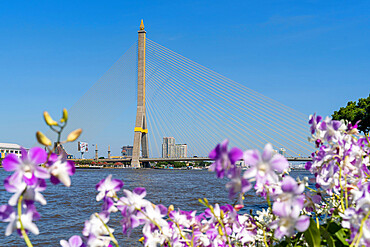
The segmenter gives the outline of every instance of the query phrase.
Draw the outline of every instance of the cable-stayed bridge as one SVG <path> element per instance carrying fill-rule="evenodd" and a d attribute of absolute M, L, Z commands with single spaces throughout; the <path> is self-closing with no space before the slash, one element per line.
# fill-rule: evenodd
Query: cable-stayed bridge
<path fill-rule="evenodd" d="M 186 143 L 188 147 L 188 156 L 206 157 L 211 149 L 226 138 L 230 141 L 230 145 L 239 147 L 243 149 L 257 149 L 262 150 L 266 143 L 271 143 L 276 150 L 282 149 L 286 150 L 286 155 L 296 160 L 309 156 L 313 149 L 311 144 L 307 140 L 308 133 L 307 116 L 293 109 L 263 95 L 243 85 L 225 77 L 147 38 L 143 23 L 140 27 L 138 41 L 129 48 L 121 57 L 78 101 L 70 110 L 70 121 L 68 126 L 71 130 L 81 126 L 85 129 L 83 139 L 90 142 L 115 119 L 124 116 L 129 124 L 116 131 L 120 131 L 132 134 L 134 152 L 131 165 L 138 167 L 143 162 L 154 160 L 162 155 L 162 137 L 175 137 L 177 143 Z"/>

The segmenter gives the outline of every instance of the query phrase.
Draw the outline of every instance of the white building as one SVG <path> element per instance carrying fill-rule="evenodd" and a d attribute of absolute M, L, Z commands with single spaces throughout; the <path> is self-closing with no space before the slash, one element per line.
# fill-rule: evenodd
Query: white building
<path fill-rule="evenodd" d="M 162 158 L 175 158 L 176 156 L 175 139 L 174 137 L 163 137 L 162 150 Z"/>
<path fill-rule="evenodd" d="M 175 145 L 176 149 L 176 157 L 179 158 L 183 158 L 187 157 L 187 144 L 177 144 Z"/>
<path fill-rule="evenodd" d="M 21 157 L 21 146 L 17 144 L 5 143 L 0 143 L 0 158 L 4 158 L 5 157 L 9 154 L 12 153 L 19 157 Z"/>

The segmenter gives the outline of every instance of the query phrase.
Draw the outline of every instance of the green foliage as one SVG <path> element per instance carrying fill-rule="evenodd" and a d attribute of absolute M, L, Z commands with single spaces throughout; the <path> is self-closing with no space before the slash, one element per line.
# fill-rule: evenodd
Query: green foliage
<path fill-rule="evenodd" d="M 353 124 L 360 120 L 358 127 L 359 130 L 365 133 L 369 133 L 370 129 L 370 93 L 368 98 L 360 98 L 357 103 L 352 101 L 348 102 L 346 107 L 341 107 L 338 112 L 336 110 L 332 116 L 333 119 L 338 120 L 344 119 L 349 121 Z"/>
<path fill-rule="evenodd" d="M 330 222 L 327 224 L 321 225 L 320 228 L 321 236 L 323 237 L 323 241 L 326 246 L 349 246 L 348 242 L 345 240 L 350 238 L 348 229 L 345 229 L 335 222 Z"/>
<path fill-rule="evenodd" d="M 199 167 L 204 167 L 208 166 L 212 164 L 212 162 L 202 161 L 196 161 L 194 164 L 194 166 Z"/>
<path fill-rule="evenodd" d="M 165 167 L 172 166 L 175 168 L 179 168 L 187 166 L 185 162 L 171 161 L 160 161 L 162 162 L 157 162 L 155 166 L 158 167 L 160 167 L 167 166 Z"/>
<path fill-rule="evenodd" d="M 328 223 L 320 225 L 319 230 L 315 221 L 313 218 L 310 218 L 310 225 L 308 229 L 304 233 L 305 240 L 307 241 L 308 245 L 314 247 L 318 246 L 341 247 L 350 246 L 346 240 L 346 239 L 350 238 L 348 229 L 343 228 L 337 223 L 332 221 Z"/>
<path fill-rule="evenodd" d="M 87 159 L 83 159 L 85 160 L 76 160 L 75 163 L 77 165 L 92 165 L 93 160 Z"/>
<path fill-rule="evenodd" d="M 320 232 L 315 221 L 311 218 L 310 219 L 310 225 L 309 227 L 304 233 L 305 238 L 309 246 L 316 247 L 320 247 L 321 245 L 321 239 Z"/>

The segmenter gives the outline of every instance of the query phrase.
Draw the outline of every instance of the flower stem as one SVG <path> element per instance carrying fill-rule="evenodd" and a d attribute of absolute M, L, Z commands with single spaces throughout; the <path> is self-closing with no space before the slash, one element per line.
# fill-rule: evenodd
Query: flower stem
<path fill-rule="evenodd" d="M 163 234 L 163 233 L 162 229 L 159 224 L 152 219 L 140 208 L 134 208 L 140 212 L 148 219 L 156 226 L 157 226 L 161 233 Z"/>
<path fill-rule="evenodd" d="M 266 233 L 264 227 L 263 229 L 263 234 L 265 246 L 267 247 L 270 245 L 267 244 Z"/>
<path fill-rule="evenodd" d="M 114 236 L 110 231 L 109 228 L 104 222 L 101 218 L 98 213 L 95 213 L 95 215 L 99 220 L 100 218 L 100 220 L 103 224 L 108 232 L 110 237 L 111 237 L 112 242 L 117 246 L 115 247 L 119 247 L 118 243 Z"/>
<path fill-rule="evenodd" d="M 358 234 L 357 233 L 351 245 L 349 246 L 352 247 L 355 245 L 356 247 L 358 246 L 363 233 L 363 228 L 365 221 L 369 218 L 370 214 L 370 210 L 366 215 L 361 221 L 361 223 L 360 228 Z"/>
<path fill-rule="evenodd" d="M 343 191 L 344 193 L 342 182 L 342 166 L 340 166 L 339 173 L 339 182 L 341 190 L 340 195 L 341 193 L 340 199 L 342 211 L 343 214 L 345 210 L 345 208 L 343 198 Z"/>
<path fill-rule="evenodd" d="M 346 208 L 348 208 L 348 195 L 347 180 L 347 174 L 345 177 L 345 182 L 346 186 L 345 191 L 345 196 Z"/>
<path fill-rule="evenodd" d="M 23 193 L 27 190 L 25 189 L 18 199 L 18 203 L 17 207 L 18 211 L 18 217 L 21 229 L 21 233 L 24 239 L 24 240 L 28 247 L 33 247 L 33 246 L 24 228 L 23 224 L 21 220 L 22 211 L 22 207 Z"/>
<path fill-rule="evenodd" d="M 179 224 L 172 219 L 170 218 L 168 218 L 168 220 L 174 223 L 178 229 L 179 231 L 180 236 L 184 239 L 186 246 L 188 246 L 188 243 L 186 243 L 190 240 L 186 240 L 186 239 L 182 232 L 182 229 L 181 229 Z M 192 244 L 191 246 L 193 246 Z"/>
<path fill-rule="evenodd" d="M 368 218 L 370 214 L 370 210 L 365 217 L 361 222 L 359 235 L 357 240 L 356 243 L 356 247 L 358 246 L 363 233 L 363 227 L 365 222 Z"/>
<path fill-rule="evenodd" d="M 215 213 L 213 207 L 209 207 L 209 208 L 214 216 L 215 216 L 221 226 L 224 230 L 224 232 L 228 245 L 229 246 L 231 247 L 232 246 L 230 242 L 229 236 L 228 236 L 226 228 L 223 222 L 223 218 L 222 216 L 223 212 L 220 208 L 220 219 Z"/>

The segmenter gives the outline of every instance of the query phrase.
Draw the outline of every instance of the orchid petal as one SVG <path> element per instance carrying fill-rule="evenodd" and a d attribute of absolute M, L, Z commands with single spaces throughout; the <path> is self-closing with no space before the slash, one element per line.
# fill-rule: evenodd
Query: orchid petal
<path fill-rule="evenodd" d="M 238 148 L 235 147 L 231 149 L 229 153 L 229 158 L 231 163 L 234 164 L 235 164 L 235 162 L 240 160 L 243 156 L 243 151 Z"/>
<path fill-rule="evenodd" d="M 310 218 L 308 216 L 304 215 L 303 215 L 301 216 L 300 216 L 296 222 L 295 228 L 300 232 L 303 232 L 307 230 L 310 224 Z"/>
<path fill-rule="evenodd" d="M 268 162 L 271 158 L 273 154 L 273 148 L 271 144 L 269 143 L 267 143 L 264 148 L 262 155 L 262 160 L 266 162 Z"/>
<path fill-rule="evenodd" d="M 47 159 L 47 153 L 42 148 L 38 147 L 35 147 L 30 149 L 28 155 L 29 161 L 33 162 L 31 163 L 40 164 L 45 163 Z"/>
<path fill-rule="evenodd" d="M 14 154 L 8 154 L 4 159 L 2 162 L 2 163 L 4 170 L 9 171 L 13 171 L 17 169 L 17 168 L 20 164 L 19 158 Z"/>
<path fill-rule="evenodd" d="M 280 173 L 289 168 L 289 163 L 285 157 L 279 154 L 275 154 L 272 158 L 270 162 L 272 168 L 278 172 Z"/>

